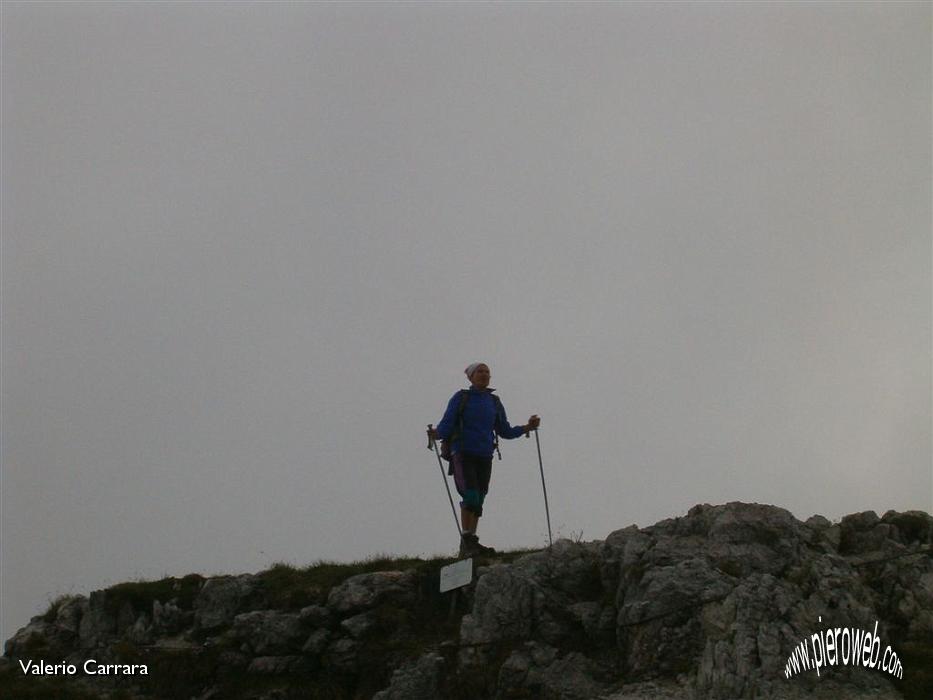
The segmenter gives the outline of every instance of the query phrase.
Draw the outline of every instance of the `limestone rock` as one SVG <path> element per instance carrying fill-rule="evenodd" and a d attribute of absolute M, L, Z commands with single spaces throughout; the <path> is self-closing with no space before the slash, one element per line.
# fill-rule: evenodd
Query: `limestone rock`
<path fill-rule="evenodd" d="M 330 627 L 333 623 L 333 617 L 327 607 L 319 605 L 312 605 L 301 609 L 299 615 L 299 619 L 302 623 L 311 627 Z"/>
<path fill-rule="evenodd" d="M 355 671 L 357 666 L 358 660 L 357 654 L 358 650 L 358 645 L 354 640 L 346 638 L 340 638 L 329 644 L 325 653 L 325 659 L 327 664 L 336 671 L 344 673 L 351 673 Z"/>
<path fill-rule="evenodd" d="M 535 642 L 529 642 L 511 654 L 500 669 L 498 684 L 499 693 L 505 697 L 530 692 L 536 697 L 572 700 L 585 700 L 596 697 L 606 691 L 606 686 L 593 677 L 598 675 L 595 663 L 582 654 L 573 652 L 563 655 L 556 648 Z"/>
<path fill-rule="evenodd" d="M 268 582 L 260 576 L 220 576 L 152 602 L 131 587 L 65 599 L 21 629 L 5 645 L 5 662 L 0 664 L 0 695 L 4 695 L 4 676 L 20 672 L 16 661 L 43 658 L 81 665 L 88 658 L 111 663 L 127 658 L 160 659 L 160 669 L 190 668 L 178 697 L 224 698 L 247 672 L 258 691 L 244 691 L 243 698 L 329 697 L 335 687 L 348 697 L 433 698 L 460 692 L 476 698 L 526 697 L 617 700 L 693 698 L 707 700 L 933 697 L 933 684 L 926 669 L 933 667 L 933 516 L 919 512 L 856 513 L 834 524 L 818 515 L 800 523 L 785 509 L 758 504 L 697 505 L 683 515 L 643 528 L 631 526 L 612 532 L 601 542 L 558 541 L 549 550 L 484 560 L 473 583 L 455 593 L 439 594 L 437 566 L 354 575 L 332 587 L 324 605 L 303 578 L 296 595 L 269 596 Z M 873 631 L 876 621 L 879 641 L 901 655 L 904 681 L 875 669 L 836 667 L 787 674 L 789 655 L 813 634 L 844 627 Z M 79 678 L 81 688 L 103 697 L 119 689 L 140 700 L 153 696 L 133 679 Z M 298 611 L 287 606 L 313 600 Z"/>
<path fill-rule="evenodd" d="M 361 613 L 361 614 L 353 616 L 344 620 L 340 624 L 341 628 L 351 637 L 355 639 L 359 639 L 368 631 L 373 628 L 375 621 L 371 615 L 367 613 Z"/>
<path fill-rule="evenodd" d="M 152 624 L 154 633 L 162 635 L 174 635 L 189 626 L 195 615 L 190 611 L 185 611 L 179 608 L 175 601 L 169 601 L 164 604 L 157 600 L 152 604 Z"/>
<path fill-rule="evenodd" d="M 391 599 L 401 603 L 409 602 L 413 599 L 414 587 L 414 578 L 411 572 L 383 571 L 352 576 L 331 590 L 328 596 L 327 604 L 330 609 L 342 614 L 358 611 L 373 607 L 387 599 Z"/>
<path fill-rule="evenodd" d="M 298 619 L 298 614 L 269 610 L 247 612 L 236 616 L 233 621 L 233 630 L 236 637 L 244 642 L 253 654 L 260 656 L 272 656 L 300 650 L 307 638 L 307 630 Z"/>
<path fill-rule="evenodd" d="M 194 621 L 197 627 L 205 632 L 209 632 L 230 624 L 234 615 L 241 610 L 242 605 L 256 590 L 255 576 L 247 574 L 237 576 L 229 576 L 210 578 L 204 584 L 194 602 Z"/>
<path fill-rule="evenodd" d="M 278 675 L 287 673 L 302 662 L 301 656 L 261 656 L 253 659 L 250 663 L 247 670 L 248 673 L 270 675 Z"/>
<path fill-rule="evenodd" d="M 444 665 L 444 658 L 437 653 L 428 653 L 394 671 L 389 687 L 375 694 L 372 700 L 434 700 L 439 697 L 438 688 L 442 670 Z"/>
<path fill-rule="evenodd" d="M 302 648 L 303 653 L 316 656 L 321 654 L 324 651 L 331 636 L 329 631 L 325 629 L 318 629 L 311 633 Z"/>

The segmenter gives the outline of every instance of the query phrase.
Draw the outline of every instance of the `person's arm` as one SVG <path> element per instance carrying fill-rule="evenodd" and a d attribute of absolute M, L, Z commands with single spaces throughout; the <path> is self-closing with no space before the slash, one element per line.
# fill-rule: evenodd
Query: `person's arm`
<path fill-rule="evenodd" d="M 454 429 L 454 425 L 459 404 L 460 395 L 458 391 L 449 401 L 443 417 L 435 429 L 436 437 L 440 439 L 449 439 Z"/>
<path fill-rule="evenodd" d="M 510 426 L 504 407 L 500 401 L 498 405 L 499 416 L 496 422 L 496 433 L 501 437 L 505 439 L 514 439 L 522 436 L 537 428 L 540 423 L 538 416 L 534 415 L 529 419 L 529 423 L 523 426 Z"/>

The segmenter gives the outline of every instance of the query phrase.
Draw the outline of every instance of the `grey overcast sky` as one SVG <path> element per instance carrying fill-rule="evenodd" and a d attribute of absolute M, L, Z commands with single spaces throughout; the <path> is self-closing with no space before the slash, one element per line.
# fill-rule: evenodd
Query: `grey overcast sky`
<path fill-rule="evenodd" d="M 614 529 L 680 515 L 696 503 L 740 500 L 780 505 L 800 517 L 933 508 L 931 444 L 931 3 L 502 3 L 2 2 L 2 639 L 61 594 L 80 593 L 136 578 L 259 571 L 274 563 L 454 552 L 458 540 L 437 463 L 423 437 L 476 359 L 486 361 L 513 424 L 540 413 L 542 452 L 555 534 L 601 540 Z M 480 531 L 483 541 L 502 548 L 544 545 L 547 533 L 534 440 L 504 442 Z"/>

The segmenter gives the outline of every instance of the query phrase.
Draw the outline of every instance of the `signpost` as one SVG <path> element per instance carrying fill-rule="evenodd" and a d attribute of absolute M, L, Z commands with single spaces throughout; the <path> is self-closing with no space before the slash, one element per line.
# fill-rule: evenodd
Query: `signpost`
<path fill-rule="evenodd" d="M 472 558 L 468 558 L 453 563 L 440 569 L 440 592 L 443 593 L 470 584 L 473 576 Z"/>

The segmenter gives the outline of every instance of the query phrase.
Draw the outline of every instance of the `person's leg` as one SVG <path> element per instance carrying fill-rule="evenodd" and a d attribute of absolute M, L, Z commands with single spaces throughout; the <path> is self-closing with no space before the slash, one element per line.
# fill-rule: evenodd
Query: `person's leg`
<path fill-rule="evenodd" d="M 456 472 L 462 475 L 457 483 L 458 491 L 463 497 L 461 504 L 461 518 L 463 535 L 460 550 L 460 556 L 489 555 L 496 553 L 494 549 L 480 545 L 476 533 L 479 520 L 483 513 L 483 505 L 490 478 L 492 459 L 469 455 L 462 455 L 456 463 Z"/>
<path fill-rule="evenodd" d="M 475 463 L 468 455 L 457 453 L 452 458 L 454 469 L 455 486 L 462 499 L 461 504 L 461 526 L 462 534 L 460 546 L 460 556 L 471 556 L 476 553 L 475 540 L 475 531 L 479 515 L 477 510 L 481 507 L 479 493 L 477 489 Z"/>
<path fill-rule="evenodd" d="M 461 504 L 461 514 L 462 530 L 465 532 L 470 532 L 475 533 L 478 522 L 478 516 L 473 512 Z"/>
<path fill-rule="evenodd" d="M 458 453 L 453 456 L 455 483 L 458 492 L 463 499 L 460 504 L 461 508 L 461 520 L 464 531 L 474 531 L 478 520 L 482 513 L 483 491 L 484 482 L 478 477 L 478 464 L 481 472 L 483 459 L 468 454 Z"/>
<path fill-rule="evenodd" d="M 479 508 L 475 515 L 473 532 L 475 534 L 479 519 L 482 515 L 483 511 L 483 504 L 488 491 L 491 476 L 492 460 L 491 455 L 488 459 L 484 458 L 477 458 L 474 469 L 475 473 L 475 486 L 478 494 Z M 493 552 L 492 548 L 483 548 Z"/>

